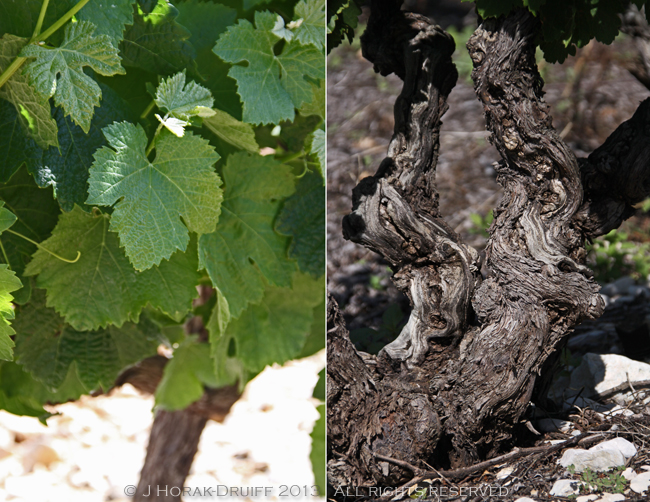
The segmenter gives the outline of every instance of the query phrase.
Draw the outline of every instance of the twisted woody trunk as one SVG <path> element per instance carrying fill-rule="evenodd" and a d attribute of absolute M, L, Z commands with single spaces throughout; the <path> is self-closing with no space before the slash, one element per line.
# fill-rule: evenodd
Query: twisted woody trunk
<path fill-rule="evenodd" d="M 328 480 L 334 486 L 393 486 L 410 478 L 410 471 L 380 457 L 397 459 L 419 467 L 429 464 L 462 467 L 498 453 L 525 412 L 544 364 L 576 323 L 602 315 L 604 306 L 590 270 L 585 266 L 585 240 L 609 232 L 633 213 L 632 206 L 650 194 L 650 99 L 643 102 L 632 119 L 625 123 L 588 159 L 578 160 L 553 128 L 535 59 L 537 20 L 525 10 L 515 11 L 505 18 L 484 20 L 468 42 L 477 97 L 482 103 L 491 140 L 503 158 L 496 169 L 505 194 L 496 209 L 486 252 L 487 277 L 482 281 L 477 252 L 465 244 L 440 217 L 435 181 L 441 119 L 458 75 L 451 59 L 454 48 L 453 38 L 422 16 L 401 12 L 399 0 L 375 0 L 362 44 L 363 54 L 383 76 L 395 72 L 405 83 L 395 106 L 395 130 L 386 156 L 375 175 L 360 182 L 353 192 L 353 212 L 343 220 L 344 236 L 384 256 L 390 262 L 396 286 L 408 296 L 413 310 L 399 337 L 375 357 L 355 351 L 335 301 L 330 297 L 328 308 Z"/>

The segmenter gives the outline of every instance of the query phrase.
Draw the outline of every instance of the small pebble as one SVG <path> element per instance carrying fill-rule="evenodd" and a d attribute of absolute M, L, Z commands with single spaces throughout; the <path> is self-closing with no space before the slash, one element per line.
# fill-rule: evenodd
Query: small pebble
<path fill-rule="evenodd" d="M 579 487 L 580 483 L 578 481 L 570 479 L 560 479 L 555 482 L 551 490 L 550 495 L 554 496 L 567 497 L 579 493 Z"/>
<path fill-rule="evenodd" d="M 630 483 L 630 488 L 635 492 L 641 494 L 648 490 L 648 488 L 650 485 L 650 472 L 648 471 L 643 473 L 636 476 Z"/>

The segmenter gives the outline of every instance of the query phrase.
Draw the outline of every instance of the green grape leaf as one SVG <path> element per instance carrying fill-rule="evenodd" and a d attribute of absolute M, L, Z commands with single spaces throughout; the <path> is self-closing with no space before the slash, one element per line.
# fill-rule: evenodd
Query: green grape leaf
<path fill-rule="evenodd" d="M 297 42 L 287 42 L 280 55 L 275 55 L 274 46 L 281 38 L 273 33 L 277 16 L 269 12 L 255 12 L 255 28 L 248 20 L 240 20 L 238 24 L 230 27 L 219 39 L 214 49 L 215 53 L 225 61 L 232 63 L 248 62 L 248 66 L 233 66 L 229 72 L 230 76 L 237 80 L 238 91 L 244 103 L 243 118 L 245 122 L 257 124 L 279 123 L 284 120 L 293 120 L 296 108 L 300 108 L 304 102 L 308 102 L 312 97 L 311 83 L 304 78 L 324 79 L 324 59 L 322 53 L 311 45 L 304 46 Z"/>
<path fill-rule="evenodd" d="M 110 125 L 103 130 L 111 148 L 104 147 L 95 152 L 95 161 L 90 170 L 88 203 L 115 207 L 111 220 L 111 230 L 119 234 L 121 244 L 134 267 L 139 270 L 145 270 L 170 257 L 176 249 L 185 250 L 189 239 L 189 230 L 201 234 L 213 232 L 219 216 L 222 197 L 221 182 L 213 167 L 219 156 L 206 140 L 188 133 L 182 138 L 177 138 L 163 129 L 156 143 L 156 159 L 150 163 L 145 152 L 147 137 L 141 126 L 123 122 Z"/>
<path fill-rule="evenodd" d="M 178 4 L 179 15 L 177 21 L 188 29 L 192 34 L 189 40 L 196 50 L 196 63 L 200 74 L 203 78 L 201 83 L 211 91 L 216 107 L 229 113 L 237 118 L 241 118 L 241 104 L 236 89 L 236 82 L 227 75 L 230 65 L 226 64 L 211 51 L 216 41 L 226 28 L 234 23 L 237 16 L 237 11 L 223 5 L 195 0 L 191 0 Z"/>
<path fill-rule="evenodd" d="M 324 119 L 326 115 L 325 104 L 326 102 L 325 81 L 319 81 L 318 85 L 312 84 L 312 100 L 306 103 L 299 110 L 301 116 L 306 117 L 312 115 L 316 115 Z"/>
<path fill-rule="evenodd" d="M 14 313 L 12 305 L 13 296 L 10 293 L 21 288 L 22 284 L 13 271 L 9 270 L 7 265 L 0 265 L 0 360 L 13 360 L 12 350 L 14 343 L 10 337 L 15 333 L 10 324 L 9 321 L 14 318 Z M 3 213 L 8 211 L 3 208 Z M 5 220 L 8 218 L 4 216 Z"/>
<path fill-rule="evenodd" d="M 43 408 L 43 404 L 55 404 L 77 399 L 88 391 L 79 380 L 75 368 L 71 367 L 65 379 L 57 390 L 53 391 L 44 384 L 34 379 L 32 375 L 21 366 L 14 362 L 0 362 L 0 408 L 17 415 L 23 415 L 37 417 L 43 423 L 52 415 Z"/>
<path fill-rule="evenodd" d="M 29 85 L 27 76 L 16 71 L 0 90 L 0 97 L 12 103 L 15 107 L 24 132 L 34 139 L 40 147 L 58 146 L 56 121 L 51 117 L 51 109 L 48 98 L 38 93 Z M 6 33 L 0 40 L 0 73 L 5 71 L 21 51 L 22 47 L 27 43 L 27 39 L 16 37 Z"/>
<path fill-rule="evenodd" d="M 249 124 L 241 122 L 225 112 L 218 109 L 214 109 L 215 115 L 203 119 L 203 126 L 220 138 L 235 147 L 255 153 L 259 151 L 259 147 L 256 141 L 253 127 Z"/>
<path fill-rule="evenodd" d="M 326 492 L 326 408 L 323 403 L 316 408 L 319 413 L 319 418 L 316 422 L 310 435 L 312 440 L 312 446 L 310 454 L 310 458 L 314 475 L 314 482 L 318 488 L 320 496 L 324 496 Z"/>
<path fill-rule="evenodd" d="M 59 149 L 52 147 L 44 151 L 32 144 L 26 145 L 27 164 L 29 172 L 33 175 L 38 185 L 42 187 L 52 186 L 59 204 L 64 211 L 70 211 L 75 204 L 83 205 L 88 195 L 88 184 L 89 170 L 92 164 L 94 151 L 107 143 L 101 129 L 115 121 L 134 120 L 131 109 L 111 88 L 99 83 L 103 96 L 101 105 L 96 111 L 91 122 L 90 130 L 86 134 L 68 118 L 60 108 L 55 109 L 54 115 L 59 128 Z"/>
<path fill-rule="evenodd" d="M 319 162 L 319 171 L 322 175 L 324 173 L 326 165 L 326 143 L 325 139 L 326 133 L 321 129 L 317 129 L 313 134 L 309 142 L 310 153 L 315 154 Z"/>
<path fill-rule="evenodd" d="M 241 389 L 252 375 L 247 372 L 239 360 L 229 355 L 229 346 L 231 341 L 231 337 L 225 335 L 225 330 L 231 319 L 227 300 L 219 290 L 215 289 L 216 298 L 208 321 L 205 326 L 208 331 L 212 357 L 214 362 L 214 367 L 215 375 L 220 386 L 231 385 L 239 381 Z"/>
<path fill-rule="evenodd" d="M 89 0 L 87 4 L 76 14 L 77 19 L 93 22 L 97 27 L 97 33 L 108 35 L 113 41 L 113 45 L 117 46 L 122 39 L 125 26 L 133 24 L 133 4 L 135 0 Z"/>
<path fill-rule="evenodd" d="M 292 240 L 289 250 L 289 256 L 297 260 L 299 268 L 315 277 L 323 275 L 325 271 L 325 189 L 321 175 L 308 171 L 298 182 L 296 186 L 296 193 L 287 199 L 276 221 L 276 231 L 284 235 L 291 236 Z"/>
<path fill-rule="evenodd" d="M 320 305 L 319 305 L 313 309 L 313 319 L 311 329 L 302 351 L 297 358 L 301 358 L 310 356 L 325 348 L 326 335 L 325 331 L 326 309 L 325 300 L 324 298 Z M 324 394 L 321 399 L 325 399 Z"/>
<path fill-rule="evenodd" d="M 28 138 L 24 133 L 14 105 L 0 98 L 0 182 L 9 180 L 11 177 L 27 159 L 27 149 L 30 142 Z"/>
<path fill-rule="evenodd" d="M 193 82 L 185 83 L 186 79 L 185 70 L 161 82 L 157 89 L 155 101 L 158 107 L 168 112 L 171 116 L 187 120 L 194 116 L 199 114 L 198 107 L 212 108 L 213 100 L 209 90 Z"/>
<path fill-rule="evenodd" d="M 328 53 L 334 48 L 341 44 L 345 37 L 351 43 L 354 36 L 354 31 L 358 24 L 358 16 L 362 13 L 355 0 L 327 0 L 327 47 Z"/>
<path fill-rule="evenodd" d="M 149 13 L 144 13 L 139 6 L 132 26 L 128 27 L 124 33 L 124 38 L 120 46 L 120 53 L 124 66 L 130 66 L 161 75 L 170 75 L 181 71 L 186 68 L 193 68 L 196 53 L 189 40 L 191 33 L 177 22 L 178 10 L 165 0 L 158 0 L 153 10 Z"/>
<path fill-rule="evenodd" d="M 39 189 L 26 169 L 21 169 L 6 183 L 0 184 L 0 198 L 11 212 L 16 215 L 17 220 L 13 227 L 14 231 L 36 242 L 40 242 L 46 239 L 56 225 L 60 211 L 57 203 L 53 197 L 52 189 Z M 37 248 L 34 244 L 17 235 L 9 233 L 3 233 L 0 237 L 0 242 L 5 251 L 0 256 L 0 262 L 8 264 L 23 284 L 23 288 L 13 293 L 15 303 L 22 304 L 28 302 L 31 292 L 31 281 L 23 278 L 25 266 Z"/>
<path fill-rule="evenodd" d="M 250 305 L 237 319 L 231 320 L 226 329 L 225 338 L 231 337 L 235 341 L 237 357 L 248 371 L 257 372 L 274 363 L 282 364 L 300 354 L 310 331 L 313 320 L 313 308 L 322 302 L 324 291 L 323 279 L 315 280 L 304 274 L 296 273 L 291 287 L 266 286 L 262 300 L 259 304 Z"/>
<path fill-rule="evenodd" d="M 172 411 L 184 409 L 191 404 L 201 398 L 204 392 L 204 384 L 211 387 L 218 387 L 220 382 L 216 379 L 213 360 L 210 356 L 210 346 L 206 343 L 197 343 L 194 338 L 188 338 L 174 351 L 172 359 L 165 367 L 162 379 L 156 390 L 155 397 L 156 406 L 161 409 Z"/>
<path fill-rule="evenodd" d="M 67 259 L 73 259 L 76 252 L 80 252 L 80 258 L 74 263 L 65 262 L 40 248 L 24 271 L 27 276 L 37 275 L 36 285 L 48 291 L 47 306 L 52 307 L 76 330 L 91 330 L 113 324 L 119 327 L 127 320 L 137 322 L 142 308 L 149 303 L 179 322 L 190 311 L 192 301 L 198 294 L 195 287 L 199 280 L 195 250 L 190 250 L 186 253 L 175 253 L 170 260 L 141 273 L 135 271 L 126 257 L 115 234 L 109 231 L 109 217 L 105 215 L 89 215 L 76 206 L 72 212 L 62 214 L 50 238 L 42 243 L 43 248 Z"/>
<path fill-rule="evenodd" d="M 244 10 L 248 10 L 258 5 L 263 4 L 269 3 L 270 0 L 243 0 L 243 8 Z"/>
<path fill-rule="evenodd" d="M 202 2 L 198 0 L 188 0 L 177 5 L 179 13 L 177 21 L 191 32 L 191 37 L 189 40 L 198 53 L 205 49 L 211 50 L 220 34 L 224 32 L 228 26 L 234 23 L 237 16 L 236 10 L 217 3 L 206 2 Z"/>
<path fill-rule="evenodd" d="M 294 35 L 292 31 L 285 26 L 284 20 L 281 15 L 277 15 L 275 24 L 272 30 L 271 29 L 272 33 L 285 40 L 288 42 L 292 40 Z"/>
<path fill-rule="evenodd" d="M 291 195 L 294 190 L 294 180 L 289 167 L 270 158 L 243 152 L 230 155 L 223 171 L 225 190 L 220 220 L 215 232 L 201 236 L 199 243 L 199 266 L 206 269 L 214 286 L 221 291 L 228 303 L 230 315 L 236 319 L 249 303 L 261 300 L 264 290 L 264 278 L 274 285 L 289 286 L 296 264 L 286 257 L 287 239 L 273 231 L 273 220 L 280 206 L 280 199 Z"/>
<path fill-rule="evenodd" d="M 325 22 L 325 0 L 301 0 L 295 7 L 294 18 L 302 19 L 301 24 L 296 28 L 294 33 L 296 40 L 303 44 L 313 44 L 319 49 L 323 49 L 325 45 L 325 32 L 324 28 Z"/>
<path fill-rule="evenodd" d="M 117 50 L 111 43 L 111 38 L 105 35 L 92 36 L 96 26 L 86 20 L 66 25 L 64 41 L 60 47 L 54 48 L 37 45 L 26 45 L 20 55 L 24 57 L 32 57 L 36 60 L 28 64 L 25 71 L 29 77 L 29 81 L 39 93 L 49 98 L 53 96 L 55 104 L 62 107 L 65 111 L 84 132 L 88 133 L 95 106 L 99 106 L 101 97 L 101 89 L 95 81 L 84 73 L 83 68 L 88 66 L 98 73 L 107 76 L 126 73 L 121 66 Z"/>
<path fill-rule="evenodd" d="M 4 201 L 0 201 L 0 234 L 9 228 L 15 223 L 17 219 L 16 215 L 9 210 L 4 207 Z"/>
<path fill-rule="evenodd" d="M 63 318 L 50 308 L 45 308 L 45 293 L 39 290 L 34 293 L 32 301 L 18 310 L 15 322 L 16 328 L 16 361 L 24 367 L 34 378 L 52 389 L 59 389 L 65 381 L 71 366 L 74 363 L 80 381 L 88 392 L 100 388 L 107 390 L 112 386 L 116 377 L 122 369 L 146 357 L 156 354 L 158 340 L 152 340 L 147 336 L 148 330 L 143 330 L 138 324 L 126 323 L 120 328 L 114 326 L 94 331 L 79 331 L 66 324 Z"/>

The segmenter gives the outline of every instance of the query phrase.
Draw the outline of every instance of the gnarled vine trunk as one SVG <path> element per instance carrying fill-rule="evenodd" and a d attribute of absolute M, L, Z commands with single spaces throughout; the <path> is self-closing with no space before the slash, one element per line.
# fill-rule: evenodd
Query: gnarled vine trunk
<path fill-rule="evenodd" d="M 218 388 L 206 388 L 202 397 L 185 409 L 173 412 L 160 410 L 155 413 L 145 461 L 133 499 L 136 502 L 180 502 L 182 498 L 182 491 L 198 448 L 201 435 L 209 418 L 218 422 L 223 422 L 233 405 L 241 396 L 237 384 Z M 158 355 L 146 359 L 127 369 L 116 379 L 115 388 L 129 383 L 143 393 L 154 394 L 163 374 L 164 367 L 168 362 L 168 358 Z"/>
<path fill-rule="evenodd" d="M 484 20 L 468 43 L 477 98 L 482 102 L 490 138 L 502 157 L 496 172 L 505 194 L 495 210 L 486 252 L 487 277 L 482 281 L 477 253 L 463 242 L 440 217 L 435 182 L 439 129 L 457 74 L 451 58 L 455 46 L 451 37 L 424 17 L 401 12 L 399 0 L 375 0 L 362 42 L 363 54 L 382 75 L 397 74 L 405 83 L 395 106 L 395 130 L 386 156 L 375 175 L 360 182 L 353 192 L 353 212 L 343 220 L 343 236 L 383 255 L 390 262 L 396 286 L 409 297 L 413 312 L 399 336 L 375 357 L 355 351 L 334 300 L 330 298 L 328 309 L 328 481 L 335 486 L 391 486 L 409 478 L 410 471 L 379 457 L 388 457 L 422 467 L 424 462 L 460 467 L 497 453 L 527 409 L 541 367 L 574 325 L 582 320 L 601 316 L 604 306 L 591 272 L 585 265 L 585 240 L 615 229 L 650 192 L 650 100 L 645 101 L 632 119 L 624 124 L 590 157 L 579 161 L 553 128 L 535 59 L 537 20 L 525 10 L 514 11 L 506 18 Z"/>

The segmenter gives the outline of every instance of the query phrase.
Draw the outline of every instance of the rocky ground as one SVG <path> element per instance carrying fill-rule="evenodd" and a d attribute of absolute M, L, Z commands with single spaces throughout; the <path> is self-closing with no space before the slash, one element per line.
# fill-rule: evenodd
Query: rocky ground
<path fill-rule="evenodd" d="M 140 395 L 128 384 L 106 396 L 84 397 L 79 401 L 56 406 L 52 411 L 60 414 L 49 419 L 47 428 L 33 418 L 16 416 L 0 411 L 0 500 L 10 502 L 98 502 L 109 501 L 128 502 L 124 488 L 137 484 L 145 456 L 152 418 L 153 398 Z M 204 430 L 186 486 L 195 489 L 213 488 L 212 497 L 184 497 L 184 501 L 197 500 L 314 500 L 308 497 L 281 497 L 282 486 L 301 487 L 314 485 L 309 457 L 311 446 L 310 433 L 318 416 L 312 394 L 319 372 L 325 365 L 325 355 L 323 351 L 312 357 L 288 363 L 283 367 L 268 368 L 247 386 L 244 396 L 235 405 L 223 424 L 210 421 Z M 226 488 L 269 487 L 270 497 L 217 497 L 218 489 L 223 493 Z"/>
<path fill-rule="evenodd" d="M 581 501 L 650 500 L 650 395 L 644 392 L 650 384 L 650 287 L 644 275 L 627 276 L 628 268 L 600 278 L 608 311 L 600 320 L 578 326 L 556 364 L 554 381 L 547 407 L 533 407 L 514 447 L 532 448 L 457 478 L 442 478 L 433 472 L 408 488 L 416 499 L 418 486 L 432 500 L 446 488 L 447 500 L 517 500 L 521 502 L 577 499 Z M 392 107 L 402 83 L 395 75 L 384 78 L 373 73 L 371 65 L 362 58 L 357 41 L 331 52 L 328 63 L 328 287 L 339 303 L 354 341 L 360 349 L 375 352 L 398 334 L 409 313 L 409 301 L 392 286 L 388 264 L 373 253 L 342 238 L 341 218 L 351 210 L 351 190 L 363 177 L 373 174 L 384 156 L 393 126 Z M 539 62 L 555 126 L 579 157 L 588 155 L 622 122 L 628 119 L 650 92 L 626 70 L 634 53 L 631 41 L 622 36 L 610 47 L 592 42 L 560 66 Z M 437 176 L 441 212 L 454 229 L 479 250 L 484 247 L 486 235 L 481 222 L 502 194 L 491 165 L 499 158 L 495 150 L 487 141 L 481 107 L 474 95 L 469 76 L 470 62 L 462 43 L 458 45 L 456 60 L 461 76 L 449 99 L 449 110 L 444 118 Z M 573 447 L 585 451 L 613 437 L 621 440 L 598 448 L 606 454 L 586 453 L 594 459 L 593 470 L 604 455 L 620 467 L 618 475 L 612 471 L 597 474 L 569 473 L 564 455 Z M 650 216 L 640 213 L 621 227 L 637 242 L 649 242 Z M 455 25 L 461 41 L 470 33 L 461 27 L 473 24 L 472 14 L 451 9 L 440 13 L 442 26 Z M 482 486 L 504 488 L 500 496 L 467 491 Z M 572 463 L 584 452 L 570 453 Z M 640 254 L 650 260 L 647 249 Z"/>

